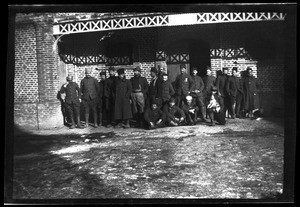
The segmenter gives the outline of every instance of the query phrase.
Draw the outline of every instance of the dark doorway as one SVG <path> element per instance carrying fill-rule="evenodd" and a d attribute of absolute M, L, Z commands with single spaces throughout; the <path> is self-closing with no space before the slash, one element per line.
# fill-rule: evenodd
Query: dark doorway
<path fill-rule="evenodd" d="M 189 56 L 190 68 L 192 69 L 193 67 L 197 68 L 198 72 L 198 74 L 200 77 L 204 77 L 206 74 L 206 67 L 209 66 L 210 66 L 210 48 L 209 44 L 203 41 L 194 39 L 193 40 L 189 40 Z"/>

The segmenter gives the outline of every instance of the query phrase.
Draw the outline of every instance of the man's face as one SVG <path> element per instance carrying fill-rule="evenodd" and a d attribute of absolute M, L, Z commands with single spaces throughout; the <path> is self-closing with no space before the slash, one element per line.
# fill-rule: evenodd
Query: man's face
<path fill-rule="evenodd" d="M 187 104 L 190 106 L 192 104 L 192 100 L 187 100 Z"/>
<path fill-rule="evenodd" d="M 165 76 L 164 74 L 163 79 L 164 82 L 168 80 L 168 76 Z"/>
<path fill-rule="evenodd" d="M 69 75 L 68 75 L 66 79 L 67 79 L 68 82 L 72 82 L 73 80 L 73 76 Z"/>
<path fill-rule="evenodd" d="M 102 75 L 100 76 L 101 80 L 105 80 L 106 79 L 106 75 Z"/>
<path fill-rule="evenodd" d="M 252 76 L 253 75 L 253 71 L 251 70 L 248 71 L 249 76 Z"/>
<path fill-rule="evenodd" d="M 140 74 L 141 73 L 137 70 L 134 71 L 134 76 L 139 76 Z"/>
<path fill-rule="evenodd" d="M 212 76 L 216 77 L 216 71 L 212 71 Z"/>
<path fill-rule="evenodd" d="M 85 73 L 86 77 L 90 77 L 91 75 L 91 71 L 86 71 Z"/>
<path fill-rule="evenodd" d="M 237 72 L 238 71 L 234 70 L 233 69 L 232 74 L 234 77 L 237 77 Z"/>
<path fill-rule="evenodd" d="M 207 69 L 206 73 L 209 77 L 211 74 L 211 70 Z"/>
<path fill-rule="evenodd" d="M 122 74 L 117 75 L 121 78 L 119 79 L 123 79 L 125 75 L 123 72 Z"/>
<path fill-rule="evenodd" d="M 109 70 L 109 75 L 111 76 L 115 76 L 115 71 L 111 70 Z"/>
<path fill-rule="evenodd" d="M 180 69 L 181 73 L 182 74 L 186 73 L 186 68 L 182 68 Z"/>
<path fill-rule="evenodd" d="M 152 110 L 156 110 L 157 108 L 157 104 L 151 104 L 151 108 Z"/>
<path fill-rule="evenodd" d="M 198 72 L 197 70 L 193 70 L 192 72 L 194 76 L 196 76 Z"/>
<path fill-rule="evenodd" d="M 151 71 L 150 75 L 152 78 L 156 77 L 156 73 L 152 72 Z"/>
<path fill-rule="evenodd" d="M 223 72 L 224 75 L 228 75 L 228 70 L 226 69 L 224 69 Z"/>

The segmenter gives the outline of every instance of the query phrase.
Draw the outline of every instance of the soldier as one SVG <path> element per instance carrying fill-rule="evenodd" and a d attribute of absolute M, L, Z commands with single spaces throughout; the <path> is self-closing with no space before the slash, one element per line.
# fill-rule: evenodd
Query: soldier
<path fill-rule="evenodd" d="M 147 126 L 146 127 L 147 129 L 151 129 L 160 128 L 165 126 L 165 120 L 166 116 L 158 107 L 158 105 L 156 101 L 155 100 L 151 102 L 151 107 L 149 107 L 145 110 L 144 114 L 144 118 L 146 122 Z"/>
<path fill-rule="evenodd" d="M 94 121 L 94 127 L 96 128 L 98 127 L 97 118 L 97 108 L 99 97 L 98 99 L 99 91 L 99 84 L 96 78 L 95 78 L 91 76 L 92 70 L 93 69 L 87 68 L 85 72 L 86 76 L 86 77 L 81 80 L 80 86 L 80 90 L 82 94 L 81 98 L 82 100 L 85 111 L 85 115 L 86 125 L 84 126 L 88 127 L 89 125 L 89 117 L 90 109 L 92 110 Z"/>
<path fill-rule="evenodd" d="M 216 81 L 216 85 L 218 92 L 219 97 L 220 95 L 220 106 L 222 111 L 223 111 L 225 115 L 228 108 L 228 95 L 226 91 L 226 84 L 228 77 L 228 68 L 224 67 L 223 70 L 223 74 L 218 76 L 217 80 Z"/>
<path fill-rule="evenodd" d="M 212 76 L 212 71 L 210 67 L 207 67 L 206 74 L 206 75 L 203 79 L 204 84 L 205 86 L 203 92 L 205 103 L 206 107 L 207 106 L 210 99 L 211 92 L 212 88 L 216 85 L 216 78 Z"/>
<path fill-rule="evenodd" d="M 80 105 L 81 99 L 79 98 L 80 90 L 80 89 L 77 83 L 73 82 L 73 76 L 69 75 L 68 75 L 66 79 L 68 81 L 62 87 L 60 91 L 61 95 L 62 94 L 66 93 L 65 98 L 62 98 L 66 109 L 66 111 L 70 117 L 71 121 L 71 124 L 70 129 L 74 129 L 75 128 L 74 113 L 77 120 L 77 127 L 80 128 L 85 128 L 81 125 L 80 118 Z"/>
<path fill-rule="evenodd" d="M 109 67 L 108 72 L 109 70 L 109 75 L 110 77 L 106 79 L 105 86 L 105 92 L 104 92 L 106 104 L 107 116 L 107 123 L 106 127 L 112 127 L 112 125 L 114 121 L 114 110 L 115 102 L 114 97 L 115 97 L 112 90 L 112 87 L 114 83 L 117 78 L 116 73 L 116 71 L 114 67 Z"/>
<path fill-rule="evenodd" d="M 225 125 L 226 121 L 225 120 L 225 116 L 222 110 L 221 111 L 220 102 L 220 97 L 217 92 L 217 88 L 214 86 L 212 89 L 208 106 L 207 107 L 207 112 L 209 116 L 211 121 L 210 126 L 215 126 L 215 121 L 222 125 Z"/>
<path fill-rule="evenodd" d="M 191 96 L 196 99 L 196 103 L 198 107 L 201 111 L 201 117 L 202 121 L 206 122 L 207 121 L 205 117 L 206 117 L 206 111 L 205 100 L 202 90 L 203 92 L 204 87 L 204 83 L 201 77 L 197 75 L 198 71 L 197 68 L 193 68 L 192 71 L 192 78 L 193 78 L 195 83 L 195 87 L 193 91 L 191 91 Z"/>
<path fill-rule="evenodd" d="M 144 109 L 145 105 L 146 95 L 148 91 L 148 83 L 146 78 L 141 76 L 141 70 L 139 66 L 138 66 L 133 70 L 134 72 L 134 77 L 131 78 L 132 91 L 131 95 L 132 105 L 132 109 L 133 115 L 136 119 L 136 127 L 142 127 L 143 125 L 143 117 Z"/>
<path fill-rule="evenodd" d="M 107 72 L 104 71 L 100 72 L 100 76 L 99 89 L 99 100 L 98 104 L 99 120 L 99 125 L 102 126 L 103 122 L 103 114 L 104 112 L 106 116 L 106 100 L 105 93 L 106 77 L 106 73 Z"/>
<path fill-rule="evenodd" d="M 254 109 L 259 109 L 259 102 L 258 95 L 259 85 L 257 79 L 253 76 L 253 72 L 251 68 L 249 66 L 247 69 L 247 75 L 245 79 L 244 80 L 244 97 L 245 103 L 244 105 L 245 109 L 249 114 L 249 118 L 254 119 L 253 112 Z"/>
<path fill-rule="evenodd" d="M 162 106 L 168 103 L 170 99 L 175 93 L 174 89 L 172 85 L 168 80 L 168 75 L 165 73 L 163 73 L 162 78 L 163 76 L 162 87 L 162 91 L 161 89 L 162 95 L 161 93 L 162 102 Z"/>
<path fill-rule="evenodd" d="M 156 68 L 154 67 L 152 67 L 150 71 L 150 74 L 152 78 L 149 86 L 147 98 L 147 103 L 146 107 L 150 107 L 151 102 L 155 100 L 156 100 L 159 108 L 161 108 L 162 104 L 161 96 L 162 92 L 161 93 L 162 89 L 161 81 L 158 77 L 157 74 L 158 72 Z"/>
<path fill-rule="evenodd" d="M 196 125 L 197 121 L 197 115 L 199 108 L 196 104 L 192 97 L 193 96 L 188 95 L 187 97 L 186 95 L 186 100 L 184 102 L 182 106 L 182 110 L 184 111 L 186 117 L 186 121 L 188 125 Z"/>
<path fill-rule="evenodd" d="M 235 67 L 233 67 L 232 72 L 232 76 L 229 76 L 226 85 L 226 90 L 229 97 L 229 102 L 230 100 L 229 106 L 229 110 L 228 110 L 230 114 L 233 119 L 236 117 L 235 111 L 236 101 L 237 94 L 239 89 L 241 90 L 239 83 L 239 79 L 237 76 L 237 68 Z"/>
<path fill-rule="evenodd" d="M 180 70 L 181 74 L 178 75 L 175 80 L 175 90 L 177 98 L 177 106 L 181 107 L 182 103 L 186 96 L 190 94 L 190 92 L 194 90 L 194 81 L 193 79 L 187 72 L 185 64 L 181 64 L 180 66 Z"/>
<path fill-rule="evenodd" d="M 237 73 L 238 84 L 237 89 L 236 104 L 235 113 L 237 118 L 241 118 L 241 113 L 240 113 L 243 108 L 242 106 L 243 102 L 243 81 L 241 77 L 241 73 Z"/>
<path fill-rule="evenodd" d="M 174 126 L 183 125 L 185 120 L 185 114 L 183 110 L 181 109 L 176 105 L 175 104 L 175 98 L 171 97 L 169 101 L 169 104 L 164 105 L 163 107 L 163 111 L 166 115 L 166 123 L 171 126 Z"/>
<path fill-rule="evenodd" d="M 132 87 L 130 81 L 131 80 L 126 79 L 124 69 L 120 68 L 122 69 L 118 69 L 118 78 L 116 79 L 114 84 L 112 88 L 113 90 L 114 98 L 115 102 L 114 109 L 114 117 L 117 123 L 118 124 L 114 127 L 116 128 L 120 128 L 121 127 L 126 128 L 130 128 L 130 126 L 129 122 L 132 117 L 132 114 L 130 102 L 130 98 L 132 91 Z"/>

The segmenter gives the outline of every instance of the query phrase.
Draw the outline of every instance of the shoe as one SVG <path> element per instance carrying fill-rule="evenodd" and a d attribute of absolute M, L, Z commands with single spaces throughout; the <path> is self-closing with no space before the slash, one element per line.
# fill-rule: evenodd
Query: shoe
<path fill-rule="evenodd" d="M 76 128 L 75 124 L 72 124 L 69 128 L 69 129 L 73 129 Z"/>
<path fill-rule="evenodd" d="M 126 124 L 122 124 L 123 128 L 130 128 L 130 124 L 128 123 Z"/>
<path fill-rule="evenodd" d="M 114 128 L 122 128 L 122 123 L 120 123 L 116 125 L 115 124 Z"/>
<path fill-rule="evenodd" d="M 98 124 L 96 124 L 98 123 L 94 124 L 94 128 L 98 128 Z"/>
<path fill-rule="evenodd" d="M 178 124 L 173 121 L 171 121 L 170 124 L 172 126 L 178 126 Z"/>
<path fill-rule="evenodd" d="M 110 124 L 106 125 L 106 128 L 111 128 L 112 126 L 113 125 Z"/>
<path fill-rule="evenodd" d="M 83 125 L 76 125 L 78 126 L 76 127 L 82 129 L 86 127 Z"/>
<path fill-rule="evenodd" d="M 216 123 L 212 122 L 208 125 L 211 126 L 215 126 L 215 124 Z"/>

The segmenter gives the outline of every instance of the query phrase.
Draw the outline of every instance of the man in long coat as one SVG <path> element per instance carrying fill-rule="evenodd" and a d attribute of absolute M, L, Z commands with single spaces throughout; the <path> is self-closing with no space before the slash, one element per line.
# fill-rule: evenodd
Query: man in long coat
<path fill-rule="evenodd" d="M 204 98 L 205 106 L 207 106 L 209 101 L 211 97 L 210 97 L 212 89 L 216 84 L 216 79 L 213 75 L 212 77 L 212 71 L 210 67 L 207 67 L 206 71 L 206 75 L 207 76 L 203 77 L 204 87 L 203 94 Z M 206 113 L 206 119 L 207 117 L 207 111 Z"/>
<path fill-rule="evenodd" d="M 95 78 L 91 76 L 92 70 L 91 68 L 87 68 L 85 72 L 86 76 L 86 77 L 81 80 L 80 86 L 80 90 L 82 94 L 81 98 L 82 100 L 85 111 L 86 128 L 87 127 L 89 126 L 89 117 L 90 109 L 92 110 L 94 121 L 94 127 L 96 128 L 98 127 L 97 118 L 97 108 L 98 102 L 99 88 L 99 84 L 96 78 Z"/>
<path fill-rule="evenodd" d="M 253 72 L 251 68 L 249 66 L 247 69 L 248 76 L 244 79 L 244 98 L 245 102 L 244 104 L 245 110 L 249 112 L 249 116 L 252 120 L 253 116 L 253 110 L 255 109 L 259 109 L 259 100 L 258 93 L 259 85 L 257 79 L 253 76 Z"/>
<path fill-rule="evenodd" d="M 240 87 L 239 79 L 237 76 L 237 69 L 235 66 L 232 70 L 232 76 L 229 76 L 226 83 L 226 91 L 229 97 L 229 110 L 228 108 L 229 113 L 233 119 L 236 117 L 235 110 L 236 105 L 236 101 L 238 90 L 241 91 L 243 90 Z"/>
<path fill-rule="evenodd" d="M 129 128 L 130 126 L 129 122 L 132 117 L 132 114 L 130 102 L 130 98 L 132 91 L 131 81 L 126 79 L 124 69 L 118 69 L 118 77 L 115 81 L 114 85 L 113 86 L 113 93 L 115 102 L 114 109 L 114 117 L 117 122 L 116 128 L 124 127 L 125 128 Z"/>
<path fill-rule="evenodd" d="M 192 71 L 192 78 L 193 78 L 195 83 L 195 87 L 193 91 L 192 90 L 191 95 L 196 101 L 196 103 L 199 109 L 200 111 L 201 109 L 201 115 L 202 121 L 206 122 L 206 112 L 205 99 L 203 94 L 204 84 L 204 83 L 201 77 L 197 75 L 198 71 L 197 68 L 193 68 Z"/>
<path fill-rule="evenodd" d="M 106 73 L 107 72 L 104 71 L 100 72 L 100 76 L 99 89 L 99 100 L 98 104 L 99 124 L 101 127 L 103 123 L 103 114 L 106 115 L 106 100 L 105 93 L 106 77 Z M 107 118 L 107 116 L 104 117 Z"/>
<path fill-rule="evenodd" d="M 143 125 L 143 116 L 145 105 L 146 96 L 148 91 L 148 83 L 146 78 L 141 76 L 141 70 L 139 66 L 137 66 L 137 67 L 133 69 L 134 73 L 134 77 L 133 77 L 130 79 L 132 87 L 131 99 L 132 103 L 132 108 L 133 116 L 136 120 L 136 127 L 144 126 Z"/>
<path fill-rule="evenodd" d="M 195 86 L 194 79 L 188 74 L 187 73 L 186 66 L 185 64 L 181 64 L 180 66 L 180 70 L 181 74 L 180 74 L 176 77 L 174 85 L 177 98 L 177 106 L 181 107 L 182 103 L 185 99 L 185 97 L 191 93 L 191 91 L 193 91 Z"/>
<path fill-rule="evenodd" d="M 226 116 L 226 111 L 228 108 L 228 95 L 226 89 L 226 84 L 228 77 L 228 68 L 224 67 L 223 70 L 223 74 L 218 76 L 216 80 L 216 85 L 218 92 L 219 97 L 220 95 L 220 105 L 221 109 L 224 113 Z"/>
<path fill-rule="evenodd" d="M 150 74 L 152 78 L 149 85 L 148 92 L 147 96 L 146 107 L 150 107 L 151 103 L 155 100 L 157 103 L 159 108 L 161 108 L 162 104 L 161 93 L 162 95 L 162 83 L 161 79 L 157 77 L 158 72 L 156 68 L 154 67 L 153 66 L 150 70 Z"/>
<path fill-rule="evenodd" d="M 162 106 L 168 103 L 170 99 L 175 93 L 174 89 L 172 85 L 168 80 L 168 75 L 165 73 L 163 73 L 162 76 L 163 80 L 162 78 L 162 91 L 161 89 Z"/>
<path fill-rule="evenodd" d="M 110 77 L 106 79 L 105 86 L 105 92 L 104 92 L 106 104 L 107 116 L 107 123 L 106 127 L 111 127 L 114 121 L 114 110 L 115 102 L 112 87 L 113 86 L 116 79 L 117 79 L 115 67 L 109 67 L 108 72 L 109 70 L 109 75 Z"/>

